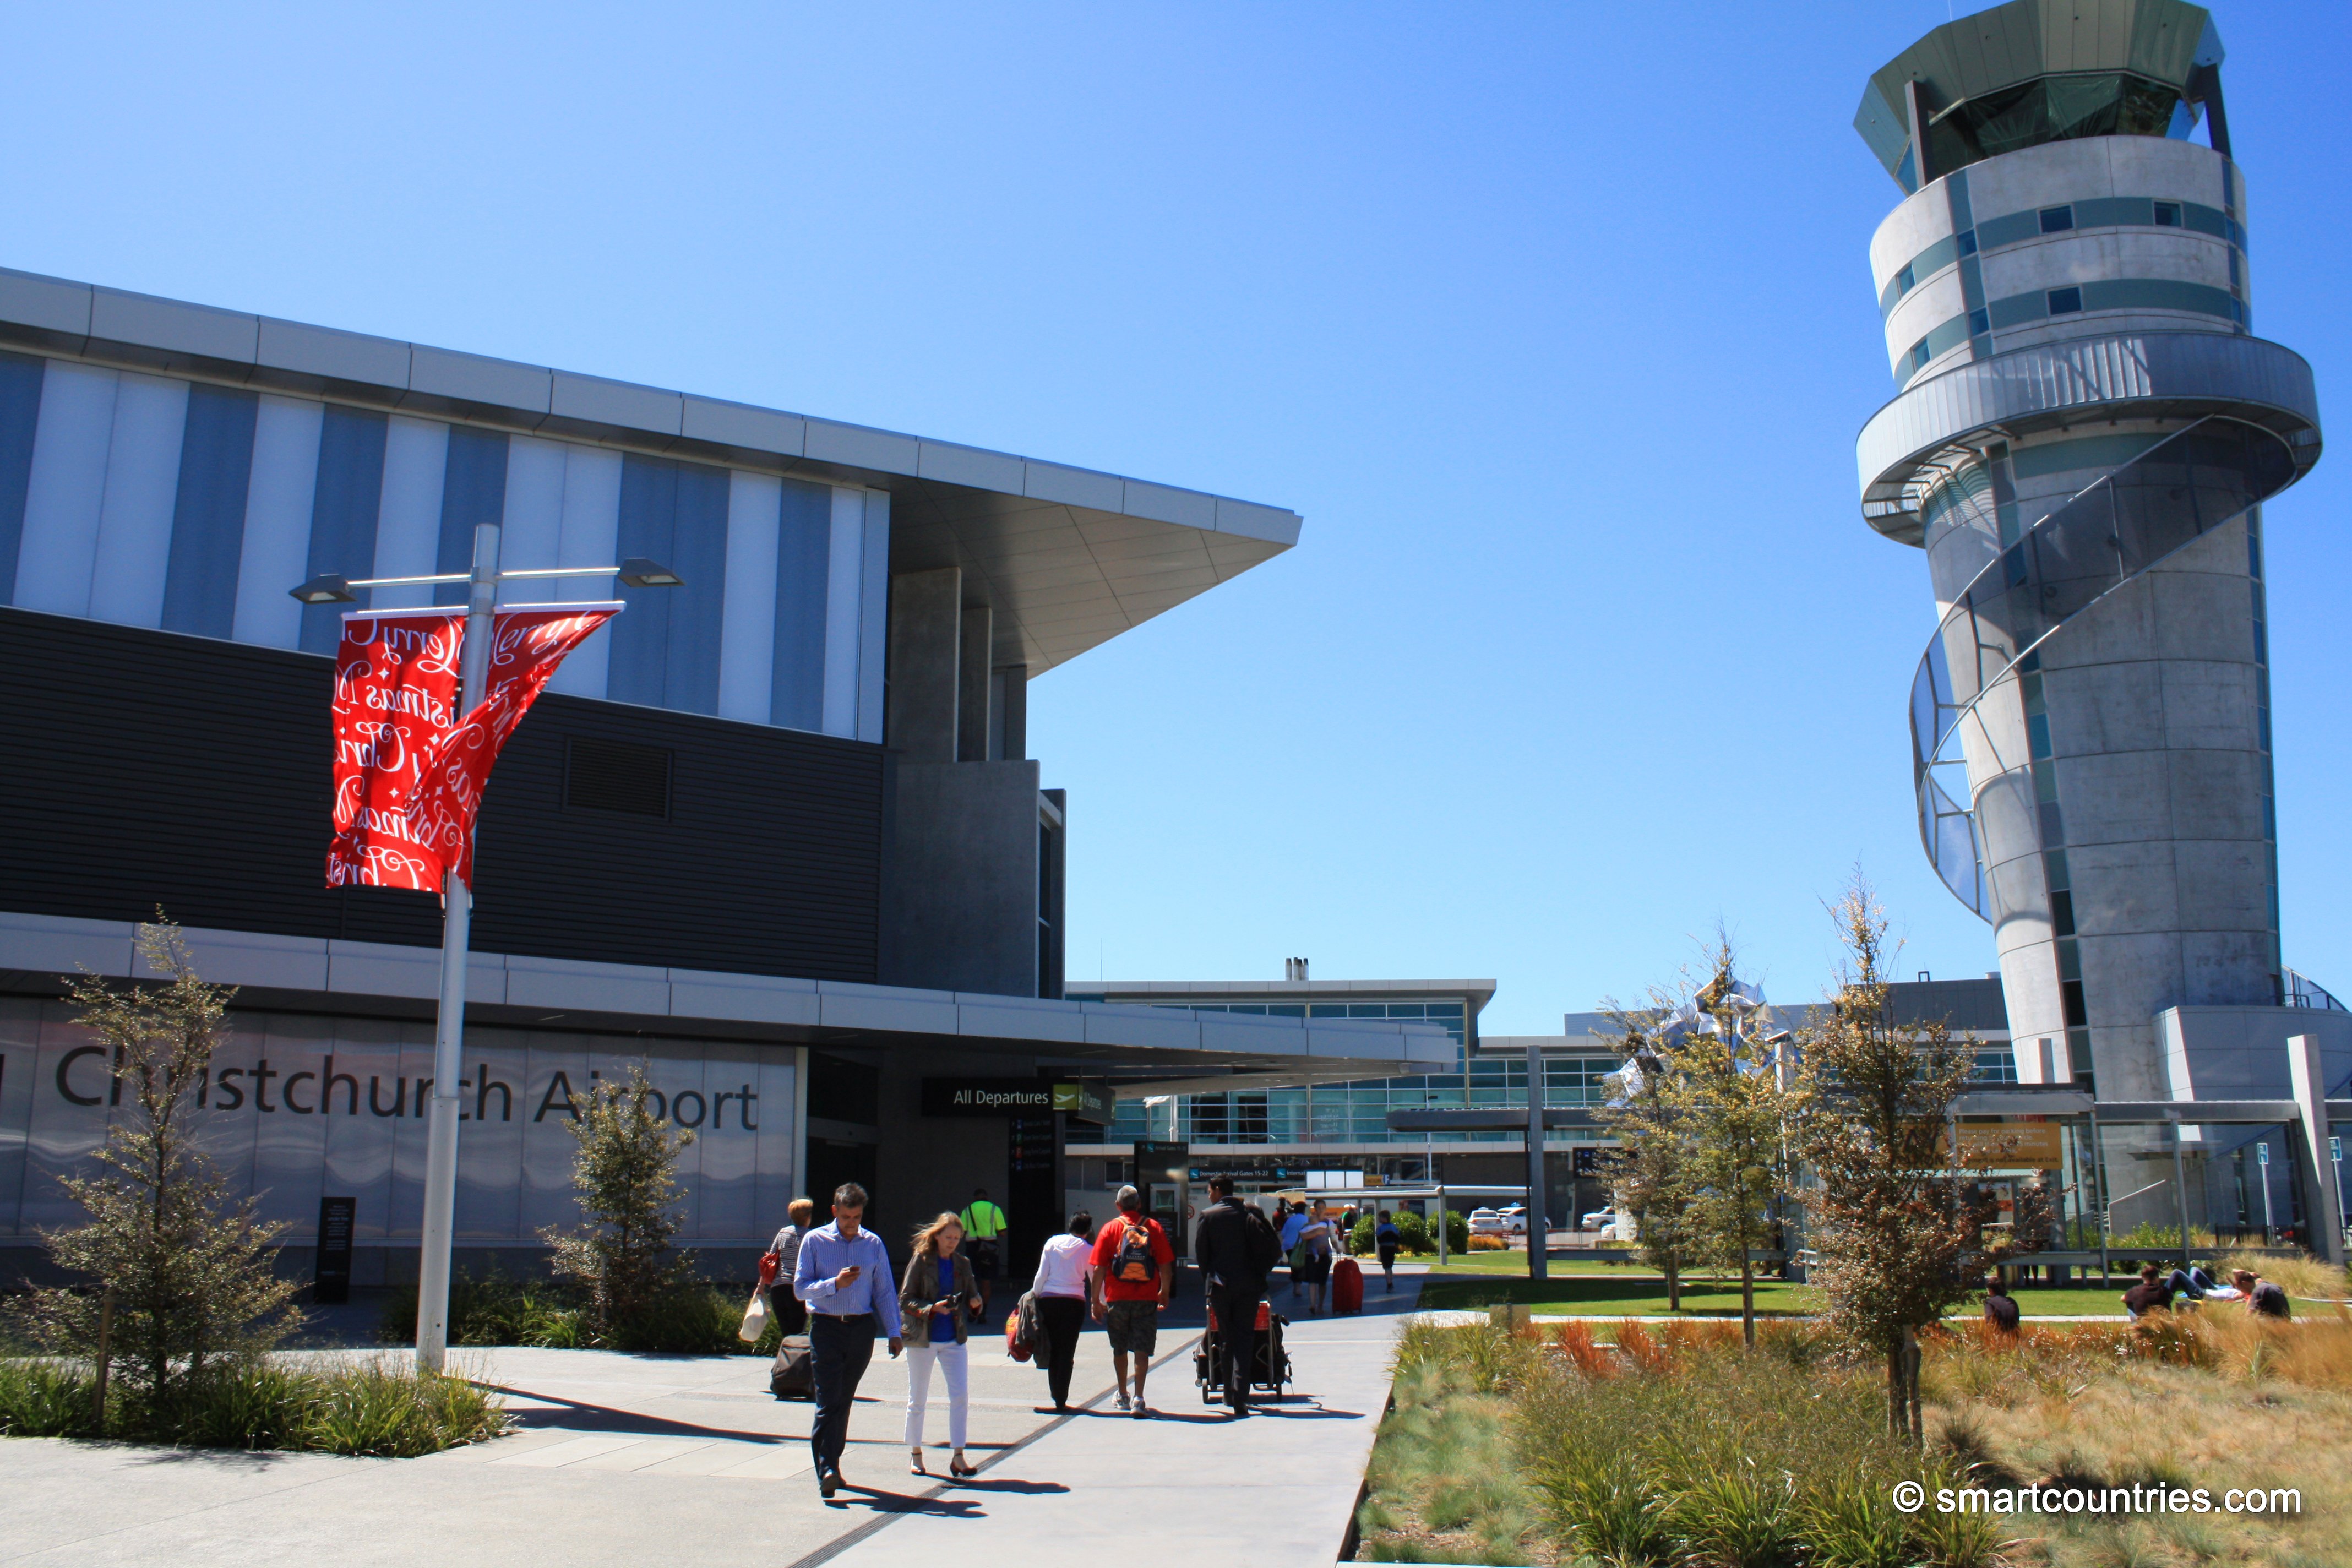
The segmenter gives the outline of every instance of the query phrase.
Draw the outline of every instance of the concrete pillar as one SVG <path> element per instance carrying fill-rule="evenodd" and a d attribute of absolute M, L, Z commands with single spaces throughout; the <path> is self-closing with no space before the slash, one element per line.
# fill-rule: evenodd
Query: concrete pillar
<path fill-rule="evenodd" d="M 957 760 L 968 762 L 990 761 L 991 725 L 992 611 L 986 605 L 963 605 L 961 611 Z"/>
<path fill-rule="evenodd" d="M 2313 1234 L 2313 1250 L 2327 1264 L 2340 1266 L 2345 1262 L 2342 1214 L 2336 1178 L 2329 1154 L 2330 1130 L 2319 1037 L 2306 1034 L 2292 1037 L 2287 1043 L 2292 1095 L 2296 1106 L 2302 1136 L 2295 1154 L 2297 1177 L 2304 1186 L 2304 1211 Z"/>
<path fill-rule="evenodd" d="M 997 760 L 1024 760 L 1026 756 L 1026 687 L 1028 673 L 1026 666 L 1014 665 L 1000 668 L 993 672 L 996 689 L 993 700 L 994 722 L 1001 731 L 1001 740 L 996 747 Z"/>
<path fill-rule="evenodd" d="M 1529 1277 L 1538 1280 L 1547 1278 L 1549 1222 L 1546 1211 L 1546 1178 L 1543 1112 L 1545 1097 L 1543 1064 L 1539 1043 L 1542 1037 L 1529 1036 L 1527 1044 L 1528 1100 L 1528 1172 L 1527 1231 Z"/>
<path fill-rule="evenodd" d="M 911 763 L 951 763 L 958 760 L 959 678 L 961 606 L 961 569 L 950 567 L 898 575 L 892 579 L 889 631 L 887 742 Z"/>

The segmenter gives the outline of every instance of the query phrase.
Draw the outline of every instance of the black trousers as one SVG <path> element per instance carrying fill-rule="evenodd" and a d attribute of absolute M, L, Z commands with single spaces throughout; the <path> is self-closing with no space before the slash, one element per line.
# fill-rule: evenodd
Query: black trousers
<path fill-rule="evenodd" d="M 777 1318 L 782 1335 L 801 1335 L 806 1332 L 809 1314 L 806 1305 L 793 1293 L 790 1280 L 779 1281 L 779 1287 L 771 1289 L 769 1295 L 771 1311 Z"/>
<path fill-rule="evenodd" d="M 816 1408 L 811 1439 L 815 1466 L 818 1470 L 836 1469 L 845 1443 L 856 1388 L 871 1361 L 876 1342 L 874 1318 L 868 1313 L 846 1319 L 815 1312 L 810 1315 L 811 1363 Z"/>
<path fill-rule="evenodd" d="M 1255 1343 L 1255 1318 L 1265 1296 L 1265 1286 L 1227 1286 L 1221 1283 L 1210 1287 L 1210 1304 L 1215 1315 L 1224 1355 L 1227 1406 L 1236 1410 L 1247 1408 Z"/>
<path fill-rule="evenodd" d="M 1057 1406 L 1066 1404 L 1072 1378 L 1075 1354 L 1087 1316 L 1087 1302 L 1080 1298 L 1040 1297 L 1035 1302 L 1051 1350 L 1045 1366 L 1052 1402 Z"/>

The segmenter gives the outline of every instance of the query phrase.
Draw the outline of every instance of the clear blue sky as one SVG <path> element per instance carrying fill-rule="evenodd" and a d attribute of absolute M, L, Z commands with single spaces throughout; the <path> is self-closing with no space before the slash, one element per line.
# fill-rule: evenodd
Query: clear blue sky
<path fill-rule="evenodd" d="M 1906 970 L 1982 974 L 1992 942 L 1925 867 L 1912 821 L 1903 700 L 1933 613 L 1921 556 L 1873 535 L 1856 511 L 1853 434 L 1890 393 L 1864 247 L 1897 193 L 1849 127 L 1865 74 L 1948 14 L 1943 0 L 1772 5 L 614 5 L 18 7 L 0 118 L 0 264 L 821 414 L 1291 506 L 1307 518 L 1300 548 L 1034 682 L 1032 751 L 1072 797 L 1071 978 L 1273 978 L 1297 953 L 1322 977 L 1495 976 L 1491 1032 L 1555 1030 L 1559 1014 L 1667 976 L 1721 918 L 1774 996 L 1816 994 L 1831 952 L 1820 902 L 1859 861 L 1909 937 Z M 2328 411 L 2352 409 L 2352 325 L 2345 308 L 2352 29 L 2340 5 L 2221 5 L 2233 137 L 2250 182 L 2256 329 L 2311 359 Z M 2268 510 L 2287 962 L 2352 993 L 2345 826 L 2347 449 Z"/>

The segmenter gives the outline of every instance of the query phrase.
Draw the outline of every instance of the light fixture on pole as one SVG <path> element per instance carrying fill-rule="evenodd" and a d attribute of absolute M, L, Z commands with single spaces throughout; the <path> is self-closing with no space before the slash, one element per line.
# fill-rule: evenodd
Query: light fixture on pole
<path fill-rule="evenodd" d="M 439 1373 L 446 1356 L 461 1086 L 464 1080 L 463 1019 L 467 981 L 471 894 L 454 865 L 444 879 L 445 925 L 438 992 L 438 1009 L 420 1248 L 415 1362 L 422 1372 Z M 356 589 L 462 583 L 469 585 L 457 713 L 471 713 L 486 696 L 499 588 L 501 582 L 541 578 L 611 577 L 635 587 L 682 587 L 684 580 L 656 562 L 632 557 L 617 566 L 543 568 L 499 572 L 500 527 L 485 522 L 475 529 L 472 566 L 468 572 L 357 580 L 322 574 L 289 592 L 306 605 L 353 602 Z"/>

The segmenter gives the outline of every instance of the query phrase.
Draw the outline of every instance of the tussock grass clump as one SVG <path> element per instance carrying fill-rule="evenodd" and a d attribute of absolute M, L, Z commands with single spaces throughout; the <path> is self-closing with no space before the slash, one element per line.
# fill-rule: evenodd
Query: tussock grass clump
<path fill-rule="evenodd" d="M 242 1357 L 216 1363 L 197 1376 L 176 1380 L 162 1396 L 137 1385 L 114 1384 L 100 1419 L 91 1372 L 76 1363 L 27 1359 L 0 1360 L 0 1435 L 20 1436 L 109 1437 L 183 1447 L 326 1452 L 355 1456 L 412 1457 L 499 1436 L 509 1421 L 495 1394 L 459 1377 L 419 1374 L 388 1357 L 359 1363 Z"/>
<path fill-rule="evenodd" d="M 2214 1277 L 2227 1282 L 2231 1271 L 2243 1268 L 2281 1285 L 2292 1298 L 2315 1301 L 2344 1301 L 2347 1296 L 2347 1274 L 2345 1268 L 2328 1265 L 2306 1255 L 2284 1257 L 2242 1253 L 2226 1256 L 2211 1268 Z"/>

